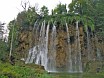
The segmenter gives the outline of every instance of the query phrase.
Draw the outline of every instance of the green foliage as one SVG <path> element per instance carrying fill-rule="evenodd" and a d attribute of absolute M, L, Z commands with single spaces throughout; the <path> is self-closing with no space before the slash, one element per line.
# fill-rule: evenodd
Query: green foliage
<path fill-rule="evenodd" d="M 25 65 L 26 66 L 13 66 L 7 63 L 1 63 L 0 61 L 0 78 L 53 78 L 51 77 L 44 71 L 42 71 L 42 69 L 30 67 Z"/>
<path fill-rule="evenodd" d="M 61 4 L 58 4 L 56 8 L 52 11 L 52 14 L 66 14 L 67 13 L 66 4 L 65 5 L 60 3 Z"/>
<path fill-rule="evenodd" d="M 104 8 L 103 10 L 104 6 L 104 0 L 98 0 L 100 1 L 95 1 L 95 5 L 94 6 L 95 10 L 93 16 L 92 16 L 94 19 L 96 27 L 97 34 L 101 35 L 101 37 L 104 37 L 104 32 L 103 34 L 104 28 Z"/>
<path fill-rule="evenodd" d="M 35 21 L 37 20 L 38 16 L 38 15 L 35 10 L 35 7 L 29 7 L 27 11 L 23 11 L 17 15 L 17 21 L 16 21 L 18 26 L 23 29 L 26 28 L 27 28 L 28 30 L 29 26 L 33 26 Z"/>
<path fill-rule="evenodd" d="M 41 16 L 47 16 L 49 12 L 47 11 L 49 11 L 47 7 L 46 6 L 42 6 L 44 7 L 41 7 L 40 14 L 41 12 Z"/>
<path fill-rule="evenodd" d="M 28 10 L 24 11 L 23 11 L 17 15 L 17 18 L 11 21 L 10 20 L 9 27 L 9 31 L 10 29 L 9 36 L 9 49 L 11 46 L 11 42 L 13 43 L 12 47 L 13 45 L 12 49 L 13 48 L 12 50 L 14 54 L 15 50 L 18 46 L 19 41 L 18 38 L 19 35 L 22 30 L 29 30 L 29 28 L 34 26 L 34 22 L 37 20 L 38 16 L 38 14 L 36 12 L 34 7 L 29 7 Z M 13 41 L 11 41 L 12 39 L 12 33 L 13 35 Z"/>
<path fill-rule="evenodd" d="M 84 27 L 84 29 L 86 32 L 88 27 L 92 29 L 90 30 L 93 31 L 95 30 L 94 22 L 92 18 L 90 17 L 84 16 L 81 18 L 81 22 L 82 20 Z"/>
<path fill-rule="evenodd" d="M 72 3 L 68 5 L 69 10 L 70 8 L 69 13 L 73 13 L 76 14 L 74 13 L 79 13 L 80 8 L 79 10 L 80 6 L 81 5 L 77 3 L 79 3 L 79 0 L 76 0 L 72 1 Z"/>
<path fill-rule="evenodd" d="M 45 17 L 42 19 L 40 20 L 43 21 L 45 20 L 47 24 L 49 21 L 51 25 L 51 22 L 53 25 L 53 23 L 57 25 L 57 22 L 60 26 L 64 26 L 67 24 L 65 23 L 72 24 L 73 24 L 73 22 L 79 21 L 77 22 L 82 22 L 82 23 L 84 27 L 85 33 L 86 31 L 86 30 L 88 27 L 92 29 L 90 30 L 93 31 L 95 30 L 95 27 L 94 22 L 92 18 L 85 15 L 78 15 L 80 14 L 77 15 L 73 14 L 75 15 L 71 14 L 58 14 L 56 15 L 52 15 Z"/>
<path fill-rule="evenodd" d="M 81 73 L 77 74 L 79 73 L 68 74 L 70 73 L 60 73 L 50 74 L 52 75 L 48 74 L 47 73 L 47 72 L 42 69 L 41 69 L 37 66 L 33 65 L 35 66 L 29 65 L 19 65 L 13 66 L 8 63 L 1 63 L 0 61 L 0 78 L 81 78 L 79 77 L 86 78 L 103 78 L 104 76 L 104 71 L 97 73 L 86 73 L 88 72 Z"/>
<path fill-rule="evenodd" d="M 68 5 L 70 6 L 68 6 L 70 10 L 69 9 L 69 13 L 78 14 L 87 16 L 93 19 L 94 22 L 90 22 L 87 24 L 85 24 L 85 26 L 89 25 L 94 31 L 95 28 L 96 33 L 100 35 L 103 35 L 102 38 L 104 36 L 103 31 L 104 31 L 104 25 L 103 27 L 104 23 L 104 8 L 103 10 L 104 4 L 103 5 L 104 1 L 104 0 L 72 0 L 72 3 Z"/>
<path fill-rule="evenodd" d="M 71 4 L 68 5 L 69 10 L 70 8 L 69 13 L 77 14 L 75 13 L 82 15 L 91 15 L 89 14 L 93 13 L 94 8 L 93 5 L 93 0 L 73 0 Z"/>
<path fill-rule="evenodd" d="M 35 7 L 31 7 L 27 9 L 29 10 L 26 12 L 26 17 L 28 24 L 28 26 L 33 26 L 35 21 L 37 20 L 38 16 L 38 15 L 35 10 Z"/>
<path fill-rule="evenodd" d="M 11 21 L 10 20 L 9 27 L 9 31 L 10 29 L 8 42 L 9 48 L 9 50 L 11 46 L 11 42 L 14 44 L 12 45 L 13 47 L 12 46 L 13 50 L 11 51 L 14 51 L 18 44 L 18 38 L 19 28 L 17 24 L 16 26 L 16 20 L 15 19 Z M 13 35 L 13 42 L 12 39 L 12 33 Z"/>
<path fill-rule="evenodd" d="M 6 59 L 8 52 L 7 49 L 8 51 L 8 46 L 6 42 L 5 44 L 5 42 L 0 40 L 0 60 L 5 61 L 6 61 L 7 57 Z"/>

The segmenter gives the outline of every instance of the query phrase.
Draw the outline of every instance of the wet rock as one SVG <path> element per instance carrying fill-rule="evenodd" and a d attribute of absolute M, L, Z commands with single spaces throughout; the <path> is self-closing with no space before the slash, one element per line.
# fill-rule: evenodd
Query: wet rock
<path fill-rule="evenodd" d="M 10 63 L 11 65 L 15 65 L 15 57 L 11 55 L 10 58 Z"/>
<path fill-rule="evenodd" d="M 99 73 L 101 68 L 99 66 L 96 70 L 97 73 Z"/>

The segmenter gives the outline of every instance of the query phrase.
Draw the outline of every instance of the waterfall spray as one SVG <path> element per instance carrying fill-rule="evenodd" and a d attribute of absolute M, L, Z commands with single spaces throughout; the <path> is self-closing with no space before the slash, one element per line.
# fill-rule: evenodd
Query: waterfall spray
<path fill-rule="evenodd" d="M 79 35 L 78 20 L 76 23 L 76 41 L 75 39 L 76 49 L 78 49 L 73 52 L 75 53 L 72 53 L 72 49 L 70 41 L 70 38 L 68 25 L 66 22 L 66 31 L 62 30 L 62 32 L 58 32 L 61 30 L 59 28 L 59 30 L 57 29 L 56 31 L 56 27 L 57 26 L 53 25 L 51 30 L 49 27 L 49 22 L 47 26 L 45 23 L 45 21 L 44 21 L 41 26 L 40 31 L 36 32 L 36 33 L 40 32 L 39 36 L 40 37 L 36 36 L 37 37 L 35 42 L 37 43 L 34 47 L 29 50 L 29 52 L 27 60 L 26 59 L 25 63 L 34 63 L 39 65 L 44 66 L 45 70 L 49 72 L 68 72 L 73 73 L 78 72 L 82 72 L 82 65 L 81 58 L 81 54 L 80 39 Z M 62 36 L 64 35 L 59 33 L 63 33 L 66 34 L 64 33 L 68 34 L 66 36 Z M 58 54 L 63 56 L 58 56 L 57 52 L 58 53 L 60 53 Z M 57 35 L 61 35 L 59 36 L 57 38 Z M 62 50 L 61 54 L 60 51 L 60 50 Z M 60 60 L 61 61 L 56 61 L 56 60 Z M 64 47 L 65 46 L 67 47 Z"/>

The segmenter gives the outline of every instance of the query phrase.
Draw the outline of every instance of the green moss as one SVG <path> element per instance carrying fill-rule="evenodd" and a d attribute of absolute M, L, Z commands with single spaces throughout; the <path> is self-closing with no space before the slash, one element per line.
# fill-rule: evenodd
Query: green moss
<path fill-rule="evenodd" d="M 28 65 L 30 64 L 24 65 L 25 64 L 21 65 L 17 65 L 13 66 L 11 64 L 7 63 L 1 63 L 0 61 L 0 78 L 104 78 L 104 71 L 98 73 L 94 72 L 96 73 L 93 73 L 89 72 L 91 73 L 86 72 L 78 74 L 72 74 L 66 73 L 62 73 L 48 74 L 47 73 L 44 69 L 41 68 L 43 67 L 36 65 L 32 64 Z"/>
<path fill-rule="evenodd" d="M 83 27 L 84 27 L 84 29 L 85 33 L 88 27 L 92 29 L 90 30 L 93 31 L 95 30 L 94 22 L 92 18 L 84 15 L 82 16 L 83 15 L 79 15 L 65 14 L 57 14 L 55 15 L 51 15 L 44 17 L 40 20 L 39 21 L 39 22 L 43 22 L 45 19 L 45 21 L 47 25 L 49 21 L 50 24 L 54 24 L 53 23 L 57 26 L 57 25 L 64 26 L 67 24 L 65 23 L 71 24 L 75 23 L 75 21 L 81 22 Z"/>
<path fill-rule="evenodd" d="M 28 66 L 30 65 L 20 66 L 16 66 L 18 65 L 13 66 L 8 63 L 0 63 L 1 67 L 0 68 L 0 78 L 9 78 L 7 77 L 12 78 L 52 78 L 46 73 L 47 72 L 39 68 L 35 68 Z"/>

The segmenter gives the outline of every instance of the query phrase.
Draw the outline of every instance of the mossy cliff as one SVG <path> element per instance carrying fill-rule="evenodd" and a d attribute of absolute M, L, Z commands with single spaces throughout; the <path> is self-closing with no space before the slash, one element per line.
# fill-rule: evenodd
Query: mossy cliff
<path fill-rule="evenodd" d="M 99 67 L 101 68 L 103 66 L 103 62 L 101 63 L 99 62 L 103 61 L 104 49 L 103 50 L 104 44 L 101 38 L 100 38 L 94 33 L 89 30 L 91 29 L 87 30 L 90 32 L 89 33 L 87 37 L 87 32 L 84 31 L 84 26 L 80 24 L 79 25 L 78 29 L 79 31 L 79 38 L 80 42 L 79 40 L 80 45 L 79 46 L 80 46 L 81 58 L 82 63 L 83 71 L 87 71 L 91 72 L 92 71 L 97 71 L 95 70 Z M 72 58 L 74 58 L 74 55 L 75 57 L 77 53 L 76 53 L 78 49 L 78 45 L 77 47 L 76 44 L 76 38 L 77 40 L 76 31 L 77 31 L 76 28 L 76 24 L 74 23 L 72 24 L 68 24 L 68 28 L 69 28 L 67 32 L 66 27 L 65 25 L 56 26 L 56 34 L 57 34 L 55 43 L 56 47 L 56 65 L 58 68 L 62 67 L 66 67 L 68 63 L 67 62 L 69 58 L 69 55 L 68 50 L 70 45 L 71 54 L 72 54 Z M 22 58 L 26 58 L 28 54 L 29 49 L 33 47 L 34 45 L 35 44 L 39 42 L 37 42 L 39 37 L 38 37 L 40 33 L 38 30 L 37 33 L 34 33 L 35 28 L 30 28 L 27 30 L 22 30 L 19 34 L 19 44 L 17 49 L 16 49 L 21 59 Z M 51 36 L 50 34 L 52 29 L 51 28 L 50 26 L 49 39 L 49 45 L 48 47 L 52 46 L 51 45 L 51 44 L 50 40 Z M 67 36 L 67 34 L 68 33 L 69 33 L 70 40 L 70 44 L 69 46 L 67 40 L 68 39 Z M 49 47 L 48 51 L 49 49 L 49 51 L 48 55 L 52 56 L 51 51 L 51 50 Z M 88 45 L 88 41 L 89 39 L 89 43 Z M 34 40 L 38 39 L 37 40 L 37 41 Z M 91 67 L 94 66 L 93 68 Z"/>

